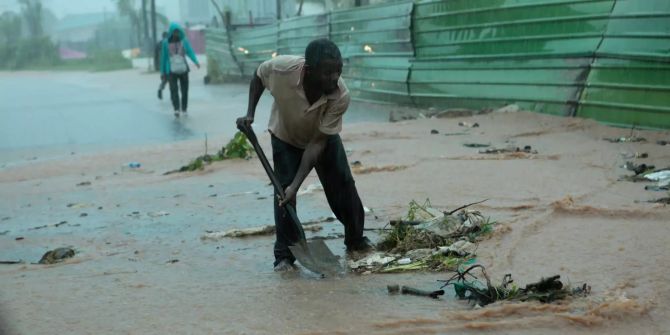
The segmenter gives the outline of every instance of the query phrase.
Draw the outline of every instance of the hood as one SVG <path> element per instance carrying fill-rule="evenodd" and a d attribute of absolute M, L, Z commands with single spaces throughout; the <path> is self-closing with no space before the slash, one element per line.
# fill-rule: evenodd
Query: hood
<path fill-rule="evenodd" d="M 168 40 L 174 35 L 172 34 L 178 33 L 181 40 L 184 40 L 186 36 L 185 32 L 181 26 L 177 23 L 175 22 L 171 22 L 168 31 Z"/>

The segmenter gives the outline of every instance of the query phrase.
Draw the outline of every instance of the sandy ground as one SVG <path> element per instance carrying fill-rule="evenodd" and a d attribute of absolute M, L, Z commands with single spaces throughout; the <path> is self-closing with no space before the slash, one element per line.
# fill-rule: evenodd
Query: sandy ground
<path fill-rule="evenodd" d="M 271 189 L 257 159 L 225 161 L 211 165 L 202 171 L 164 176 L 163 172 L 177 168 L 204 151 L 202 139 L 86 153 L 0 168 L 0 260 L 25 260 L 26 264 L 0 265 L 0 309 L 3 334 L 163 334 L 168 333 L 217 334 L 426 334 L 494 332 L 532 334 L 662 334 L 670 331 L 670 308 L 665 302 L 670 299 L 670 227 L 669 207 L 643 201 L 667 196 L 667 192 L 645 191 L 643 184 L 617 180 L 628 172 L 621 168 L 626 153 L 647 152 L 650 158 L 636 160 L 661 167 L 670 166 L 670 146 L 657 145 L 655 140 L 670 140 L 669 132 L 643 131 L 636 132 L 650 141 L 643 143 L 608 143 L 601 138 L 627 136 L 630 130 L 607 127 L 591 121 L 516 112 L 458 118 L 346 124 L 342 136 L 351 162 L 360 161 L 364 167 L 382 167 L 381 171 L 354 175 L 362 200 L 373 211 L 367 214 L 366 227 L 381 227 L 406 212 L 408 201 L 429 199 L 434 206 L 444 210 L 488 198 L 487 202 L 473 207 L 498 222 L 494 236 L 478 245 L 478 258 L 495 281 L 510 272 L 520 286 L 557 273 L 572 284 L 589 283 L 593 296 L 555 305 L 499 304 L 476 310 L 449 295 L 439 300 L 387 295 L 385 285 L 397 283 L 435 290 L 449 273 L 349 276 L 319 280 L 305 272 L 281 275 L 272 272 L 272 237 L 202 241 L 205 232 L 272 224 Z M 323 193 L 318 191 L 299 196 L 298 212 L 303 222 L 330 215 Z M 462 145 L 466 142 L 490 143 L 496 146 L 531 145 L 537 155 L 483 155 Z M 74 258 L 56 265 L 34 265 L 46 250 L 69 245 L 78 251 Z M 342 234 L 341 224 L 330 221 L 317 236 Z M 269 150 L 269 137 L 262 124 L 255 127 L 264 147 Z M 327 240 L 337 255 L 344 255 L 343 239 Z M 142 161 L 142 169 L 121 168 L 127 161 Z M 225 143 L 228 137 L 213 135 L 210 143 Z M 459 127 L 460 121 L 482 125 L 478 128 Z M 303 186 L 318 182 L 312 173 Z M 465 131 L 467 135 L 445 135 Z"/>

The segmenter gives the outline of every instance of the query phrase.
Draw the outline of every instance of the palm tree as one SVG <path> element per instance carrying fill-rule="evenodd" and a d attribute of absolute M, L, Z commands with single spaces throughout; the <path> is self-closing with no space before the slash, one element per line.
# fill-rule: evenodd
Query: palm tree
<path fill-rule="evenodd" d="M 30 36 L 33 37 L 40 37 L 43 35 L 42 18 L 42 3 L 38 0 L 18 0 L 22 7 L 22 13 L 26 22 Z"/>
<path fill-rule="evenodd" d="M 112 0 L 116 5 L 118 11 L 120 15 L 128 18 L 131 24 L 132 29 L 135 33 L 136 40 L 137 46 L 141 46 L 141 23 L 140 14 L 135 4 L 135 0 Z M 24 0 L 22 1 L 28 1 Z"/>

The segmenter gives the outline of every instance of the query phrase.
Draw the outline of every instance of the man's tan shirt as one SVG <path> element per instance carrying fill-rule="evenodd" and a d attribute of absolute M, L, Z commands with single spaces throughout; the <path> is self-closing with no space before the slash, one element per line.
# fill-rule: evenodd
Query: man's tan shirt
<path fill-rule="evenodd" d="M 259 66 L 257 73 L 265 88 L 269 90 L 274 97 L 268 129 L 273 134 L 281 140 L 299 148 L 305 148 L 317 131 L 330 135 L 338 134 L 342 127 L 342 118 L 348 107 L 350 99 L 349 92 L 341 77 L 338 82 L 338 90 L 328 95 L 324 95 L 311 106 L 304 93 L 302 76 L 305 62 L 304 57 L 296 56 L 282 55 L 266 61 Z"/>

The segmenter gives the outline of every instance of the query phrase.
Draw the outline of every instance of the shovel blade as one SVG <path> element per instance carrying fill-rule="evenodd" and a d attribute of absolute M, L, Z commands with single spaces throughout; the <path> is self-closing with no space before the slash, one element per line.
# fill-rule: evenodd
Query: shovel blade
<path fill-rule="evenodd" d="M 315 273 L 327 276 L 334 276 L 343 273 L 343 268 L 338 258 L 332 253 L 323 240 L 314 240 L 310 241 L 303 241 L 289 247 L 290 250 L 299 263 L 309 270 Z"/>

